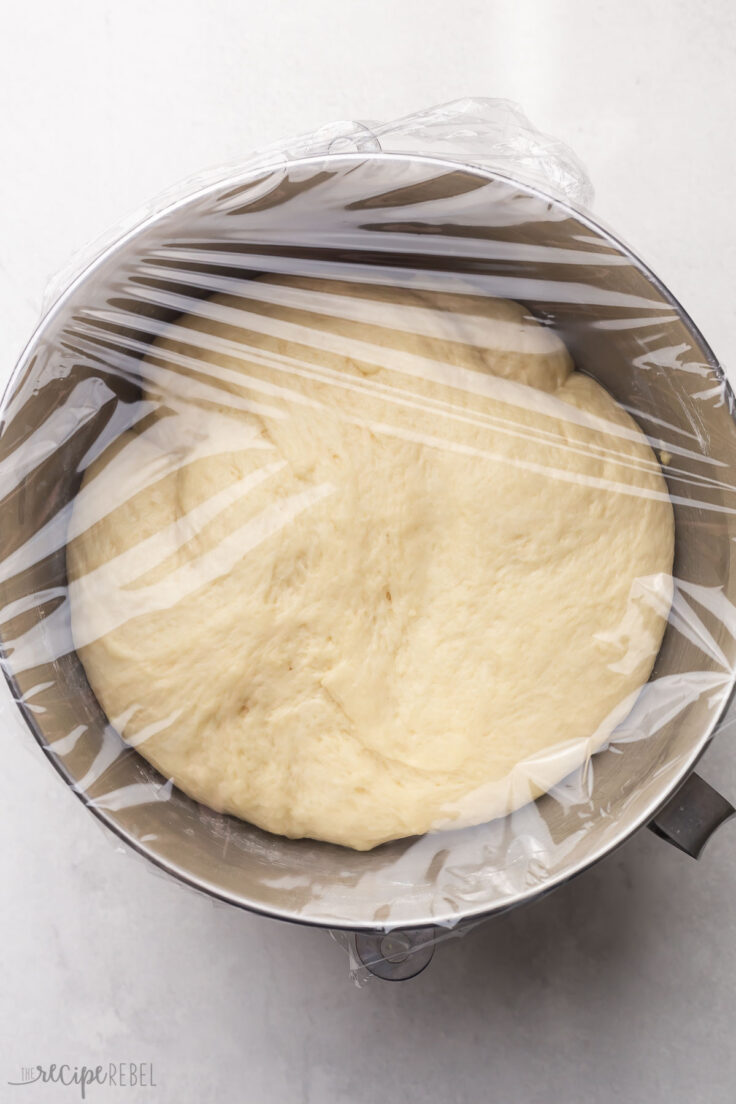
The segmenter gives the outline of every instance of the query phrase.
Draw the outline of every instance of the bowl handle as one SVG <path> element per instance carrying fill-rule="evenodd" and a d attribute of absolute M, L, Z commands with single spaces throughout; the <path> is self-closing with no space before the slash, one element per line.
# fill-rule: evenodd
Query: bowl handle
<path fill-rule="evenodd" d="M 659 836 L 694 858 L 699 858 L 706 844 L 716 829 L 736 813 L 734 806 L 696 773 L 692 773 L 674 795 L 649 823 L 649 827 Z"/>

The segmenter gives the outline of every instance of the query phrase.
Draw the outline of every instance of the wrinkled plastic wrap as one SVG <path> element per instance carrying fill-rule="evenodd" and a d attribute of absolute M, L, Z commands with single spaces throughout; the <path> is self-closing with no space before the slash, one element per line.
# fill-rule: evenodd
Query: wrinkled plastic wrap
<path fill-rule="evenodd" d="M 340 123 L 178 187 L 68 270 L 4 395 L 0 444 L 0 638 L 9 696 L 60 775 L 108 828 L 165 872 L 218 899 L 277 917 L 330 927 L 349 948 L 354 971 L 402 977 L 400 964 L 489 915 L 528 901 L 582 870 L 649 820 L 691 769 L 727 708 L 734 677 L 736 619 L 730 570 L 736 532 L 732 392 L 703 339 L 681 307 L 633 254 L 586 213 L 592 189 L 572 152 L 538 132 L 506 101 L 466 100 L 388 124 Z"/>

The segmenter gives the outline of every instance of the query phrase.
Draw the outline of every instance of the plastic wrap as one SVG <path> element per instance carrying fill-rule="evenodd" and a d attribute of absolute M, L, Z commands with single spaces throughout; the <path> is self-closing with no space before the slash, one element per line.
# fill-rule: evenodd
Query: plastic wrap
<path fill-rule="evenodd" d="M 732 393 L 706 343 L 684 311 L 641 261 L 583 211 L 593 192 L 573 153 L 535 131 L 517 108 L 503 101 L 467 100 L 386 124 L 337 124 L 181 186 L 80 264 L 33 337 L 5 393 L 0 442 L 0 631 L 4 671 L 12 699 L 58 772 L 105 825 L 159 868 L 213 897 L 276 917 L 330 927 L 348 945 L 358 972 L 425 957 L 434 942 L 552 888 L 600 858 L 653 817 L 687 776 L 726 708 L 733 688 L 736 622 L 730 569 L 736 532 Z"/>

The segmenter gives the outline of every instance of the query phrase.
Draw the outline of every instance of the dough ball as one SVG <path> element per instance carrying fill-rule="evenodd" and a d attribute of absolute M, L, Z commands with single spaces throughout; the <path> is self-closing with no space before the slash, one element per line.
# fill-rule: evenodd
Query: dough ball
<path fill-rule="evenodd" d="M 99 703 L 127 741 L 194 799 L 288 837 L 310 837 L 361 849 L 434 829 L 484 822 L 518 808 L 563 778 L 604 743 L 648 678 L 662 638 L 671 595 L 674 517 L 661 470 L 640 428 L 603 388 L 575 370 L 562 340 L 516 303 L 481 297 L 468 285 L 451 294 L 272 276 L 241 283 L 233 293 L 197 302 L 154 343 L 141 367 L 146 397 L 156 410 L 90 467 L 75 504 L 67 553 L 74 639 Z"/>

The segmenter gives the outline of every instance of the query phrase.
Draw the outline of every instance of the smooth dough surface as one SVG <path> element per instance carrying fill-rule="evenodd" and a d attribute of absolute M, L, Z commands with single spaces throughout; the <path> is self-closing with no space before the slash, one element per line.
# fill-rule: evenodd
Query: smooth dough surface
<path fill-rule="evenodd" d="M 146 392 L 137 424 L 90 466 L 74 506 L 68 551 L 73 636 L 96 696 L 125 739 L 193 798 L 279 834 L 325 840 L 361 849 L 428 830 L 483 822 L 515 809 L 559 781 L 604 743 L 651 672 L 670 605 L 674 517 L 658 462 L 634 420 L 596 382 L 576 371 L 561 340 L 517 304 L 471 293 L 451 294 L 270 276 L 242 284 L 231 294 L 197 302 L 156 341 L 142 364 Z"/>

